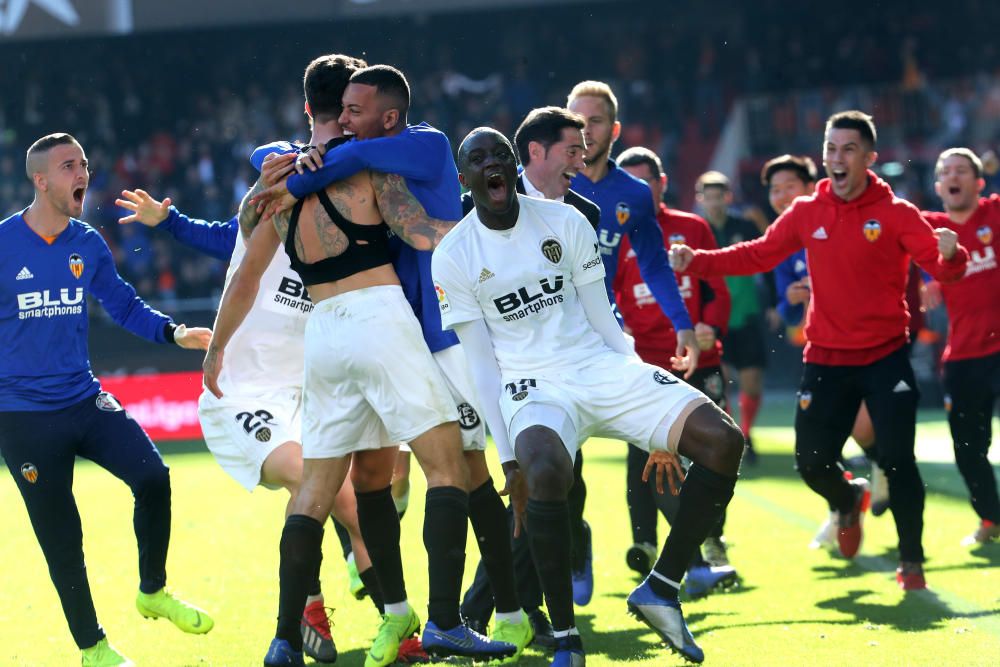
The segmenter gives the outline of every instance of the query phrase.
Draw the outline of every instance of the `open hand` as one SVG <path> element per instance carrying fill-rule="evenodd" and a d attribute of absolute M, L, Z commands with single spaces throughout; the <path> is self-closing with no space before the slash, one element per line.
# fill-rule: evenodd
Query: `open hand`
<path fill-rule="evenodd" d="M 680 485 L 685 478 L 684 470 L 677 455 L 664 450 L 652 450 L 647 461 L 642 474 L 642 481 L 647 483 L 651 471 L 655 469 L 656 492 L 663 494 L 665 490 L 663 484 L 665 476 L 667 481 L 671 495 L 678 496 Z"/>
<path fill-rule="evenodd" d="M 119 219 L 119 224 L 128 224 L 134 222 L 138 222 L 149 227 L 155 227 L 168 217 L 170 207 L 172 203 L 170 197 L 166 198 L 161 202 L 156 200 L 143 189 L 123 190 L 120 197 L 114 201 L 116 205 L 133 213 Z"/>

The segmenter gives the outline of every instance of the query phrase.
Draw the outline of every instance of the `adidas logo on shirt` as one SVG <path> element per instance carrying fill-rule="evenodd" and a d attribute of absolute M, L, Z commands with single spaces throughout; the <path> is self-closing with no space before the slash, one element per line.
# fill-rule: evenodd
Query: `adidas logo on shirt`
<path fill-rule="evenodd" d="M 483 268 L 479 276 L 478 282 L 481 284 L 487 280 L 495 277 L 495 274 L 488 269 L 487 268 Z"/>
<path fill-rule="evenodd" d="M 820 240 L 826 240 L 828 237 L 827 233 L 824 227 L 821 226 L 812 234 L 812 238 Z"/>
<path fill-rule="evenodd" d="M 901 393 L 911 391 L 910 387 L 904 380 L 900 380 L 893 389 L 893 393 Z"/>
<path fill-rule="evenodd" d="M 25 266 L 20 270 L 16 276 L 16 280 L 22 280 L 33 279 L 34 277 L 30 270 Z"/>

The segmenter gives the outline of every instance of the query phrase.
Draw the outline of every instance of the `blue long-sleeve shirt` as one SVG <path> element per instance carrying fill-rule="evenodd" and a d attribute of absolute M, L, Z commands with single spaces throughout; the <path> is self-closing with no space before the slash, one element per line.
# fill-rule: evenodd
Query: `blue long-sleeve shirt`
<path fill-rule="evenodd" d="M 802 279 L 808 275 L 805 249 L 800 249 L 777 266 L 774 271 L 778 303 L 776 308 L 787 325 L 796 325 L 800 323 L 804 315 L 804 304 L 791 305 L 788 301 L 786 294 L 788 286 L 792 283 Z"/>
<path fill-rule="evenodd" d="M 601 254 L 605 267 L 605 280 L 609 301 L 614 304 L 613 284 L 618 265 L 618 256 L 622 235 L 627 234 L 637 257 L 640 274 L 663 311 L 676 330 L 692 328 L 692 323 L 680 293 L 675 275 L 669 265 L 662 232 L 655 215 L 652 196 L 648 185 L 625 171 L 609 159 L 607 176 L 595 183 L 581 172 L 571 181 L 571 189 L 597 204 L 601 210 L 601 221 L 597 231 Z"/>
<path fill-rule="evenodd" d="M 411 192 L 430 216 L 447 221 L 456 221 L 462 218 L 459 181 L 450 144 L 446 136 L 426 123 L 409 126 L 397 135 L 366 140 L 349 141 L 324 154 L 324 166 L 313 173 L 309 171 L 301 175 L 294 174 L 288 178 L 288 191 L 299 199 L 365 169 L 403 176 Z M 442 331 L 439 308 L 431 274 L 431 252 L 416 250 L 401 242 L 394 266 L 407 297 L 416 312 L 426 342 L 432 352 L 443 350 L 459 342 L 453 331 Z"/>
<path fill-rule="evenodd" d="M 50 244 L 27 225 L 22 212 L 0 221 L 0 340 L 4 340 L 4 353 L 0 357 L 0 411 L 36 411 L 61 409 L 97 393 L 101 387 L 91 371 L 88 344 L 88 294 L 95 296 L 114 321 L 134 334 L 155 342 L 164 343 L 169 317 L 149 307 L 117 272 L 111 252 L 101 235 L 86 223 L 71 218 L 67 228 Z"/>
<path fill-rule="evenodd" d="M 239 230 L 237 215 L 225 222 L 217 221 L 213 222 L 197 219 L 193 219 L 179 212 L 175 207 L 171 206 L 167 217 L 158 227 L 171 234 L 177 241 L 211 256 L 224 261 L 229 261 L 232 255 Z"/>

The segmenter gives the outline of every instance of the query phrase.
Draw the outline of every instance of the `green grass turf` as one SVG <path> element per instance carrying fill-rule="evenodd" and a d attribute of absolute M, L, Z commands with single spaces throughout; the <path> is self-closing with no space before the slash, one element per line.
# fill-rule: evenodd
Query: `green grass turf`
<path fill-rule="evenodd" d="M 854 563 L 805 548 L 826 510 L 820 500 L 804 487 L 792 470 L 792 432 L 785 424 L 791 408 L 772 406 L 753 435 L 763 460 L 745 472 L 730 510 L 726 533 L 744 584 L 738 591 L 684 604 L 688 622 L 707 655 L 708 665 L 997 665 L 1000 658 L 1000 544 L 969 551 L 958 544 L 976 522 L 948 453 L 947 429 L 936 412 L 920 424 L 920 450 L 942 461 L 922 465 L 929 488 L 925 533 L 930 591 L 904 594 L 893 583 L 895 533 L 891 517 L 868 518 L 866 541 Z M 198 443 L 163 447 L 172 470 L 174 521 L 169 564 L 170 586 L 183 597 L 208 609 L 217 621 L 211 635 L 185 636 L 165 621 L 146 621 L 135 612 L 136 552 L 130 521 L 132 499 L 126 487 L 89 462 L 77 462 L 75 489 L 83 520 L 88 569 L 99 616 L 113 644 L 141 665 L 259 665 L 272 635 L 277 598 L 277 556 L 285 494 L 259 489 L 250 495 L 227 477 Z M 657 646 L 654 635 L 625 614 L 625 597 L 636 582 L 622 557 L 631 540 L 624 498 L 624 449 L 620 442 L 594 440 L 586 445 L 587 517 L 594 529 L 596 593 L 591 604 L 577 612 L 590 664 L 671 665 L 681 662 Z M 0 482 L 3 546 L 0 556 L 0 665 L 71 665 L 79 660 L 14 483 L 5 475 Z M 346 593 L 346 576 L 333 530 L 327 531 L 323 580 L 328 604 L 334 607 L 334 632 L 343 665 L 361 665 L 378 620 L 370 601 L 357 602 Z M 411 600 L 424 617 L 426 598 L 426 557 L 420 540 L 424 482 L 415 473 L 411 507 L 403 522 L 403 548 Z M 529 649 L 521 664 L 532 666 L 548 665 L 543 654 Z M 476 559 L 476 547 L 470 537 L 467 582 Z"/>

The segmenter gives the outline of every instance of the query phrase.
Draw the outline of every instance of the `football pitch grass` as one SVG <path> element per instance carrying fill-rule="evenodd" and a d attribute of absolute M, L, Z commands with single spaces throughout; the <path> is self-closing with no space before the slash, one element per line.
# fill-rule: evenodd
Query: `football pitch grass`
<path fill-rule="evenodd" d="M 950 443 L 941 413 L 922 413 L 917 445 L 928 492 L 924 539 L 930 590 L 905 594 L 894 583 L 895 532 L 891 517 L 867 518 L 865 542 L 853 563 L 806 547 L 826 511 L 823 503 L 806 488 L 793 471 L 791 406 L 771 404 L 753 435 L 762 458 L 756 467 L 745 467 L 730 509 L 726 530 L 731 559 L 743 578 L 737 590 L 684 603 L 685 617 L 706 654 L 706 665 L 1000 665 L 1000 543 L 969 550 L 958 544 L 977 524 L 950 455 Z M 90 462 L 77 462 L 75 490 L 83 521 L 88 571 L 99 617 L 112 643 L 139 665 L 259 665 L 273 633 L 277 601 L 278 546 L 286 494 L 259 489 L 250 495 L 224 474 L 200 443 L 166 444 L 162 449 L 173 474 L 173 533 L 168 567 L 169 585 L 177 594 L 209 610 L 217 624 L 208 636 L 186 636 L 165 621 L 146 621 L 135 612 L 136 548 L 131 526 L 132 498 L 124 485 Z M 595 599 L 576 613 L 591 667 L 614 664 L 661 666 L 683 663 L 658 645 L 655 635 L 626 614 L 625 598 L 637 581 L 623 560 L 631 540 L 624 491 L 624 444 L 596 439 L 586 444 L 587 518 L 594 530 Z M 71 665 L 80 663 L 17 490 L 6 473 L 0 483 L 3 547 L 0 557 L 0 665 Z M 345 569 L 335 534 L 326 531 L 322 576 L 327 604 L 333 608 L 333 632 L 340 654 L 338 665 L 360 665 L 379 622 L 370 600 L 356 601 L 347 593 Z M 410 600 L 426 619 L 426 556 L 421 539 L 424 482 L 415 468 L 410 508 L 403 522 L 403 550 Z M 549 664 L 545 654 L 530 648 L 520 663 L 529 667 Z M 479 556 L 470 530 L 466 583 Z M 660 540 L 668 530 L 661 518 Z"/>

